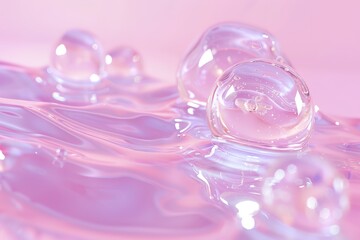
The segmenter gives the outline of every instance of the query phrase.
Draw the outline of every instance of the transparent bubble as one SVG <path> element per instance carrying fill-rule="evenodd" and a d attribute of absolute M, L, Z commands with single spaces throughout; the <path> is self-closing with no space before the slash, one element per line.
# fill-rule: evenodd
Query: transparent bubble
<path fill-rule="evenodd" d="M 123 48 L 118 48 L 111 51 L 105 56 L 106 67 L 106 71 L 108 75 L 113 76 L 113 75 L 120 76 L 124 76 L 126 77 L 139 75 L 142 71 L 142 61 L 141 57 L 139 53 L 133 49 L 128 47 L 121 47 Z"/>
<path fill-rule="evenodd" d="M 49 72 L 55 76 L 58 81 L 63 82 L 92 83 L 99 82 L 104 72 L 104 57 L 102 48 L 98 41 L 89 33 L 77 30 L 73 30 L 65 33 L 59 41 L 56 46 L 51 57 Z"/>
<path fill-rule="evenodd" d="M 178 74 L 178 87 L 182 98 L 204 104 L 205 105 L 217 78 L 222 75 L 225 70 L 231 66 L 242 61 L 257 58 L 272 59 L 282 62 L 286 62 L 285 58 L 280 54 L 279 49 L 275 40 L 269 33 L 249 26 L 233 23 L 216 25 L 205 32 L 197 43 L 187 55 L 181 65 Z"/>
<path fill-rule="evenodd" d="M 243 145 L 248 145 L 258 147 L 276 149 L 298 149 L 303 147 L 309 137 L 313 125 L 314 113 L 311 100 L 308 89 L 304 82 L 290 67 L 274 61 L 266 60 L 254 60 L 235 65 L 226 71 L 219 79 L 212 95 L 209 99 L 207 110 L 209 126 L 214 136 L 220 137 Z"/>
<path fill-rule="evenodd" d="M 312 157 L 302 159 L 286 160 L 280 162 L 268 171 L 264 182 L 263 191 L 263 199 L 267 211 L 286 224 L 301 230 L 309 231 L 324 232 L 328 229 L 331 233 L 331 227 L 336 225 L 346 209 L 348 209 L 347 183 L 343 177 L 330 165 L 321 159 Z"/>

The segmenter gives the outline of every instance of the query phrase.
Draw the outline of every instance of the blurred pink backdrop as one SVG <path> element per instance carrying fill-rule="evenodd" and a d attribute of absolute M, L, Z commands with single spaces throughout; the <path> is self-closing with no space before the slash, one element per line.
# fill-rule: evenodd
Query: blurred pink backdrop
<path fill-rule="evenodd" d="M 215 23 L 227 21 L 238 21 L 266 29 L 277 37 L 283 50 L 288 56 L 299 73 L 308 84 L 315 102 L 323 112 L 345 116 L 360 117 L 359 89 L 360 63 L 357 57 L 360 53 L 359 1 L 300 1 L 278 0 L 265 1 L 253 0 L 184 0 L 180 1 L 158 0 L 130 0 L 96 1 L 92 0 L 76 1 L 49 1 L 45 0 L 25 1 L 2 1 L 0 3 L 0 60 L 30 66 L 41 66 L 47 64 L 51 48 L 58 38 L 67 30 L 73 28 L 85 29 L 94 33 L 107 49 L 120 45 L 130 45 L 140 51 L 144 58 L 144 64 L 148 73 L 169 81 L 174 81 L 179 62 L 189 48 L 205 29 Z"/>

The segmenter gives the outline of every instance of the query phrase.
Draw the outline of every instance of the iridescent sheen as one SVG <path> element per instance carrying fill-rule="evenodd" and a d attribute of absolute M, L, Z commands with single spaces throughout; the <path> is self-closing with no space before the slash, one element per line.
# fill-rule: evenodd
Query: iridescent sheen
<path fill-rule="evenodd" d="M 267 171 L 262 191 L 263 195 L 263 199 L 267 210 L 274 216 L 288 225 L 302 230 L 319 232 L 320 231 L 331 231 L 331 227 L 337 223 L 349 206 L 349 201 L 347 195 L 347 182 L 339 172 L 325 161 L 319 157 L 306 156 L 299 159 L 287 159 L 280 162 Z"/>
<path fill-rule="evenodd" d="M 313 239 L 317 240 L 358 239 L 360 231 L 356 223 L 359 219 L 360 183 L 359 157 L 360 153 L 360 119 L 333 119 L 319 112 L 314 113 L 308 89 L 302 80 L 290 67 L 275 60 L 244 60 L 257 55 L 275 57 L 278 51 L 268 34 L 263 36 L 255 29 L 236 24 L 225 24 L 212 28 L 214 38 L 209 43 L 234 41 L 234 46 L 245 46 L 245 50 L 223 49 L 219 52 L 207 52 L 202 62 L 203 66 L 198 68 L 199 59 L 193 61 L 197 70 L 201 69 L 212 79 L 211 70 L 219 71 L 221 76 L 212 90 L 210 81 L 198 84 L 197 72 L 184 72 L 187 80 L 193 79 L 194 87 L 189 81 L 184 86 L 199 90 L 190 101 L 181 101 L 176 87 L 147 76 L 142 70 L 138 53 L 131 49 L 121 48 L 104 56 L 100 45 L 90 34 L 80 31 L 69 31 L 57 44 L 49 67 L 32 69 L 0 62 L 0 239 L 11 240 L 100 240 L 126 240 L 239 239 L 244 240 Z M 223 72 L 225 58 L 231 56 L 226 64 L 236 64 Z M 304 147 L 299 151 L 272 151 L 263 148 L 295 150 Z M 207 93 L 211 98 L 206 110 L 204 101 Z M 191 65 L 188 58 L 183 65 L 185 70 Z M 205 57 L 214 57 L 212 62 L 205 63 Z M 354 203 L 345 215 L 349 202 Z M 181 95 L 186 97 L 188 93 L 183 89 Z M 257 40 L 250 43 L 246 39 Z"/>

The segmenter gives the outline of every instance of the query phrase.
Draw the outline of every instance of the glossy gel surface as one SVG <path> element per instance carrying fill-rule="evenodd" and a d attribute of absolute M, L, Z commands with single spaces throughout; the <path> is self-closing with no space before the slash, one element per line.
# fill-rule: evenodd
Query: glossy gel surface
<path fill-rule="evenodd" d="M 200 240 L 237 239 L 249 240 L 280 239 L 345 239 L 356 240 L 360 233 L 356 224 L 359 220 L 360 184 L 360 120 L 327 117 L 316 108 L 313 134 L 299 151 L 272 151 L 256 146 L 249 147 L 236 141 L 228 141 L 214 136 L 208 125 L 206 108 L 192 101 L 184 102 L 180 98 L 175 84 L 167 85 L 158 80 L 147 76 L 140 70 L 136 76 L 123 75 L 125 68 L 133 69 L 133 58 L 121 57 L 125 63 L 119 66 L 121 74 L 101 73 L 101 66 L 106 63 L 105 57 L 99 57 L 97 51 L 86 46 L 96 40 L 90 39 L 76 44 L 72 50 L 75 59 L 92 56 L 84 59 L 86 67 L 81 76 L 70 71 L 60 72 L 60 68 L 52 66 L 56 73 L 46 68 L 32 69 L 1 63 L 0 68 L 0 180 L 0 239 L 13 240 L 83 240 L 196 239 Z M 281 201 L 281 194 L 291 194 L 292 199 L 303 196 L 303 192 L 297 191 L 298 179 L 302 180 L 308 177 L 318 184 L 314 195 L 310 186 L 304 193 L 308 200 L 302 200 L 297 204 Z M 291 211 L 299 214 L 288 221 L 277 209 L 288 204 Z M 297 89 L 289 81 L 278 90 L 292 96 Z M 288 169 L 289 161 L 296 161 L 298 176 Z M 317 206 L 326 206 L 329 214 L 317 215 Z M 281 177 L 278 185 L 268 185 L 268 178 Z M 61 66 L 71 66 L 72 58 L 61 60 Z M 85 76 L 93 74 L 101 77 L 95 82 Z M 299 223 L 300 217 L 310 220 L 305 227 Z M 308 216 L 304 207 L 315 207 Z M 288 120 L 293 124 L 298 122 L 291 114 Z M 321 216 L 329 216 L 329 222 L 321 222 Z M 89 59 L 96 60 L 94 65 L 87 65 Z M 346 206 L 336 199 L 347 199 Z M 328 188 L 334 195 L 323 193 Z M 324 164 L 315 162 L 319 156 Z M 279 169 L 284 169 L 282 174 L 276 173 Z"/>

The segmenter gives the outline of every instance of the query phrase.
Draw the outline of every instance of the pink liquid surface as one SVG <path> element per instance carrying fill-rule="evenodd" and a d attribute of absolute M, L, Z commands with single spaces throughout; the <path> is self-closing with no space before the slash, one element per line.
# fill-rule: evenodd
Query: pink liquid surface
<path fill-rule="evenodd" d="M 182 101 L 175 84 L 167 85 L 142 73 L 136 52 L 118 50 L 113 52 L 112 59 L 124 66 L 122 59 L 126 59 L 126 67 L 106 66 L 82 65 L 81 74 L 76 71 L 76 61 L 69 64 L 67 59 L 55 59 L 49 68 L 29 69 L 4 63 L 0 65 L 0 186 L 0 238 L 8 240 L 111 239 L 309 239 L 356 239 L 360 232 L 356 224 L 359 220 L 360 181 L 360 119 L 332 119 L 317 110 L 312 134 L 306 146 L 298 151 L 272 151 L 225 141 L 213 136 L 207 121 L 206 108 L 200 104 Z M 304 227 L 302 222 L 310 220 L 295 206 L 288 208 L 296 212 L 289 221 L 281 219 L 264 200 L 264 183 L 271 169 L 284 161 L 298 159 L 298 169 L 309 169 L 309 163 L 300 159 L 319 159 L 346 182 L 350 207 L 334 224 L 330 230 L 321 228 L 315 220 Z M 93 58 L 87 44 L 81 50 L 76 48 L 76 57 L 87 55 L 88 60 Z M 327 186 L 327 175 L 323 178 L 315 177 L 321 190 Z M 289 183 L 285 182 L 281 189 L 286 189 Z M 330 212 L 337 207 L 336 202 Z"/>

